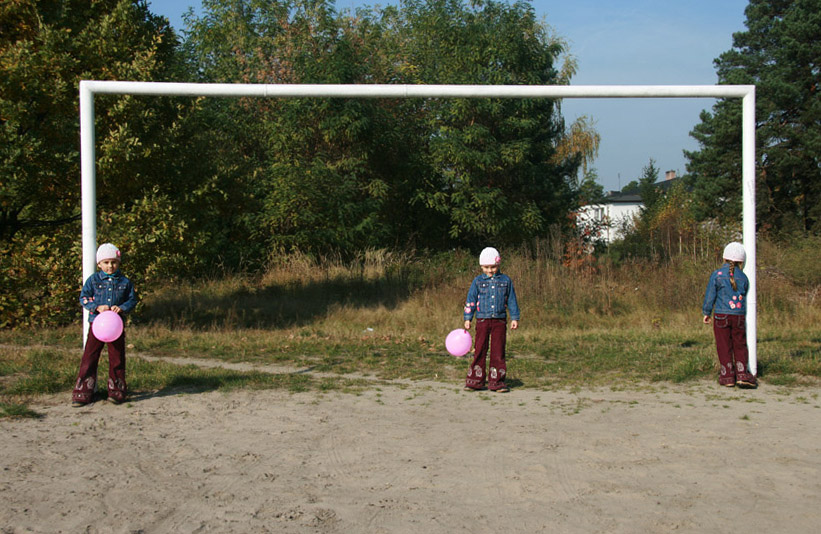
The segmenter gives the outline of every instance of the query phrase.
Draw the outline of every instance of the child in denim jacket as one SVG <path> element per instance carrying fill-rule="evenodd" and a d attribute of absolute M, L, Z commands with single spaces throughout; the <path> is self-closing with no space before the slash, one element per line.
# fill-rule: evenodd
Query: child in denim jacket
<path fill-rule="evenodd" d="M 124 314 L 133 310 L 137 302 L 135 291 L 132 282 L 120 272 L 121 256 L 120 250 L 112 244 L 106 243 L 98 248 L 96 255 L 97 265 L 100 270 L 86 280 L 80 295 L 80 304 L 89 311 L 89 322 L 92 323 L 101 312 L 109 310 Z M 96 389 L 97 368 L 102 349 L 105 343 L 96 338 L 91 328 L 88 335 L 77 379 L 72 396 L 72 406 L 78 407 L 91 403 Z M 108 399 L 117 405 L 124 401 L 127 393 L 125 377 L 126 364 L 125 359 L 125 330 L 118 339 L 108 343 L 109 366 Z"/>
<path fill-rule="evenodd" d="M 707 286 L 702 308 L 704 324 L 711 323 L 711 314 L 714 313 L 713 327 L 720 367 L 719 384 L 731 387 L 736 385 L 749 388 L 757 387 L 756 377 L 750 371 L 748 361 L 748 349 L 746 341 L 746 324 L 747 294 L 749 287 L 749 281 L 741 269 L 746 259 L 745 249 L 740 243 L 734 242 L 726 246 L 723 253 L 724 265 L 712 273 Z"/>
<path fill-rule="evenodd" d="M 469 331 L 474 314 L 477 320 L 473 359 L 468 370 L 465 389 L 470 391 L 484 389 L 486 381 L 489 389 L 498 392 L 509 392 L 505 383 L 506 371 L 505 353 L 507 317 L 509 312 L 511 320 L 510 329 L 517 329 L 520 315 L 513 283 L 509 277 L 499 272 L 500 256 L 496 248 L 488 247 L 481 252 L 479 262 L 483 273 L 473 280 L 469 289 L 464 310 L 464 328 Z M 485 370 L 485 366 L 489 342 L 490 344 L 490 363 L 489 374 Z"/>

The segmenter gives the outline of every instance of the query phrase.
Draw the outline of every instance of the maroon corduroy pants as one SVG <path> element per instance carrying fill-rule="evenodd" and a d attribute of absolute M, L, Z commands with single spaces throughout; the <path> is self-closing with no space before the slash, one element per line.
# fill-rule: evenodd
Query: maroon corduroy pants
<path fill-rule="evenodd" d="M 713 320 L 713 327 L 720 367 L 719 383 L 723 385 L 734 384 L 738 381 L 755 382 L 755 377 L 749 371 L 748 359 L 749 355 L 746 340 L 746 324 L 745 315 L 716 314 Z"/>
<path fill-rule="evenodd" d="M 103 347 L 107 344 L 94 337 L 93 331 L 89 329 L 88 335 L 76 383 L 71 397 L 74 402 L 88 403 L 92 401 L 96 386 L 98 364 Z M 125 330 L 121 335 L 117 340 L 108 343 L 109 374 L 108 385 L 108 394 L 110 398 L 119 401 L 123 401 L 128 393 L 125 378 L 126 365 L 125 352 Z"/>
<path fill-rule="evenodd" d="M 506 335 L 506 319 L 477 319 L 476 326 L 476 338 L 474 344 L 474 356 L 467 373 L 466 386 L 473 389 L 482 389 L 486 383 L 490 390 L 505 388 L 506 364 L 505 357 Z M 485 371 L 488 349 L 490 349 L 490 360 L 489 371 Z"/>

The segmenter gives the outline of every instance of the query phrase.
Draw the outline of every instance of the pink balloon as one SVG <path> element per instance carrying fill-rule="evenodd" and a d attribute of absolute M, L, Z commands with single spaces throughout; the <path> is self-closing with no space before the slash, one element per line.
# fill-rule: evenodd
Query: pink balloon
<path fill-rule="evenodd" d="M 466 354 L 470 351 L 472 343 L 472 338 L 469 332 L 464 329 L 457 329 L 450 332 L 446 338 L 445 343 L 447 351 L 452 355 L 458 357 L 464 356 Z"/>
<path fill-rule="evenodd" d="M 100 313 L 91 324 L 92 332 L 97 339 L 103 342 L 111 342 L 119 338 L 123 330 L 123 323 L 122 319 L 116 311 L 109 310 Z"/>

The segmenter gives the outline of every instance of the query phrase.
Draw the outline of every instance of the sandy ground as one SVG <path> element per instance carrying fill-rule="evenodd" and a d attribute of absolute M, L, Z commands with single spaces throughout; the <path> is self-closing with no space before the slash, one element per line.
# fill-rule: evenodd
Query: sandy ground
<path fill-rule="evenodd" d="M 0 421 L 0 527 L 2 533 L 419 533 L 490 532 L 623 533 L 687 532 L 818 533 L 821 526 L 821 414 L 817 388 L 785 390 L 765 385 L 755 391 L 725 390 L 710 382 L 686 387 L 649 386 L 635 390 L 536 391 L 518 388 L 507 394 L 463 392 L 458 384 L 396 383 L 360 395 L 250 391 L 163 395 L 142 393 L 121 407 L 103 402 L 73 410 L 65 396 L 47 398 L 32 407 L 45 415 L 42 419 Z"/>

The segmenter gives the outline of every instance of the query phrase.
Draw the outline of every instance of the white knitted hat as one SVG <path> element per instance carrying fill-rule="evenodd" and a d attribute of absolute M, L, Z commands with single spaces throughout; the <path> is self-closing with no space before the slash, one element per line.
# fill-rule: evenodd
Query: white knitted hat
<path fill-rule="evenodd" d="M 479 265 L 498 265 L 501 261 L 499 253 L 495 248 L 491 247 L 487 247 L 481 251 L 479 258 Z"/>
<path fill-rule="evenodd" d="M 735 262 L 739 262 L 744 263 L 746 260 L 746 253 L 744 248 L 742 244 L 737 242 L 730 242 L 725 248 L 723 254 L 723 259 L 729 260 Z"/>
<path fill-rule="evenodd" d="M 96 253 L 96 258 L 97 264 L 106 259 L 114 259 L 121 260 L 121 253 L 119 249 L 114 245 L 110 243 L 105 243 L 100 245 Z"/>

